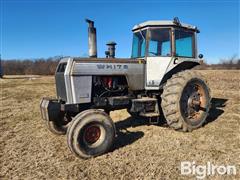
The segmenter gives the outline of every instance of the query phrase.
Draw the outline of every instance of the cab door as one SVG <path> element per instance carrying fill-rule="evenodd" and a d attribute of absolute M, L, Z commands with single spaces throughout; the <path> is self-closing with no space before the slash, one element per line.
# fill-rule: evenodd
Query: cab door
<path fill-rule="evenodd" d="M 145 89 L 150 89 L 154 90 L 155 89 L 159 89 L 159 86 L 161 81 L 165 74 L 172 59 L 172 45 L 171 41 L 172 37 L 172 32 L 171 28 L 151 28 L 149 29 L 148 38 L 147 50 L 146 63 L 146 80 Z"/>
<path fill-rule="evenodd" d="M 164 76 L 168 68 L 168 67 L 172 60 L 172 57 L 147 57 L 146 60 L 146 84 L 145 89 L 154 90 L 154 89 L 158 90 L 162 79 Z"/>

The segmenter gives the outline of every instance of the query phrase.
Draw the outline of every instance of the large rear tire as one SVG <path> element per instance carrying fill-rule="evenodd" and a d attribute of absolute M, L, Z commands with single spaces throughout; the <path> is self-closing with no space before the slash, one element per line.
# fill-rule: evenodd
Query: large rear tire
<path fill-rule="evenodd" d="M 210 108 L 210 104 L 211 98 L 209 89 L 206 82 L 199 73 L 190 70 L 186 70 L 178 73 L 172 76 L 167 82 L 163 89 L 163 92 L 161 96 L 161 104 L 164 116 L 167 122 L 170 127 L 176 130 L 187 132 L 187 131 L 191 131 L 198 128 L 202 126 L 206 120 Z"/>
<path fill-rule="evenodd" d="M 109 150 L 113 143 L 115 136 L 115 126 L 111 118 L 103 111 L 94 109 L 90 109 L 82 112 L 75 116 L 69 127 L 67 131 L 67 141 L 69 149 L 78 157 L 85 158 L 83 159 L 94 157 L 105 153 Z"/>

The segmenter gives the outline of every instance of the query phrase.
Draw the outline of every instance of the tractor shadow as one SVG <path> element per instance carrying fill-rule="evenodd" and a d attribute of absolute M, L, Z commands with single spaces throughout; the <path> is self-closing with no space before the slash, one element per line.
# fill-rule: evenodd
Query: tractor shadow
<path fill-rule="evenodd" d="M 148 119 L 143 117 L 129 117 L 127 118 L 117 122 L 115 122 L 115 124 L 117 135 L 116 139 L 111 151 L 118 149 L 131 144 L 133 143 L 144 136 L 144 133 L 141 131 L 135 131 L 133 132 L 128 130 L 128 128 L 133 127 L 137 127 L 141 126 L 152 125 L 150 124 Z M 209 112 L 209 116 L 207 118 L 205 125 L 209 123 L 213 122 L 217 120 L 219 116 L 221 116 L 224 112 L 223 108 L 226 106 L 226 101 L 227 103 L 228 99 L 216 98 L 212 98 L 211 103 L 212 104 L 211 108 Z M 158 124 L 152 124 L 156 125 L 161 127 L 168 128 L 168 126 L 164 117 L 160 115 L 160 119 Z"/>
<path fill-rule="evenodd" d="M 137 118 L 129 117 L 125 119 L 117 122 L 115 122 L 116 132 L 117 136 L 115 140 L 115 142 L 113 146 L 112 151 L 123 147 L 129 145 L 133 143 L 144 136 L 144 133 L 141 131 L 131 131 L 127 130 L 128 128 L 133 127 L 144 125 L 148 124 L 147 123 L 145 119 L 145 121 L 141 118 Z"/>
<path fill-rule="evenodd" d="M 130 131 L 127 129 L 132 127 L 132 128 L 141 126 L 145 126 L 154 125 L 149 123 L 149 119 L 148 118 L 140 117 L 129 117 L 127 118 L 117 122 L 115 122 L 116 132 L 117 136 L 115 140 L 112 150 L 113 151 L 115 150 L 131 144 L 138 140 L 144 136 L 144 132 L 140 131 Z M 165 126 L 166 123 L 161 120 L 160 120 L 158 124 L 153 124 L 156 125 Z"/>
<path fill-rule="evenodd" d="M 228 100 L 229 99 L 217 98 L 212 98 L 211 102 L 211 106 L 208 117 L 207 117 L 205 125 L 212 122 L 217 120 L 219 116 L 221 116 L 224 112 L 224 108 L 226 107 L 226 103 Z"/>

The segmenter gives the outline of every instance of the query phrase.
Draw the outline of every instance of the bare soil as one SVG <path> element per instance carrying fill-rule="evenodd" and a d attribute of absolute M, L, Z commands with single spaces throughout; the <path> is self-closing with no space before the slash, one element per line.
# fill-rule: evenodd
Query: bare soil
<path fill-rule="evenodd" d="M 111 151 L 106 154 L 92 159 L 84 160 L 75 157 L 68 149 L 65 136 L 58 136 L 49 132 L 40 116 L 39 105 L 41 98 L 45 96 L 50 96 L 55 97 L 55 90 L 54 77 L 50 76 L 40 77 L 36 77 L 12 78 L 9 76 L 5 79 L 0 80 L 1 84 L 0 131 L 0 179 L 113 179 L 182 179 L 195 178 L 195 176 L 184 176 L 180 174 L 180 165 L 181 161 L 195 161 L 197 165 L 205 165 L 208 161 L 216 165 L 235 165 L 237 168 L 237 175 L 233 176 L 211 176 L 210 179 L 240 179 L 240 71 L 232 71 L 209 70 L 205 71 L 201 71 L 208 80 L 212 93 L 212 108 L 208 118 L 208 122 L 204 127 L 189 133 L 177 132 L 169 128 L 165 124 L 159 125 L 149 125 L 147 121 L 140 118 L 136 119 L 131 118 L 125 109 L 123 110 L 111 112 L 111 116 L 116 123 L 118 131 L 118 136 Z"/>

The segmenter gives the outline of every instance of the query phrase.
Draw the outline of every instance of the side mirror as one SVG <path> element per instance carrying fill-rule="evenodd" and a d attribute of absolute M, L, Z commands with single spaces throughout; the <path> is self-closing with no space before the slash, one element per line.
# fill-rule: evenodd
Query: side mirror
<path fill-rule="evenodd" d="M 203 58 L 203 54 L 199 54 L 198 58 L 199 57 L 201 60 Z"/>

